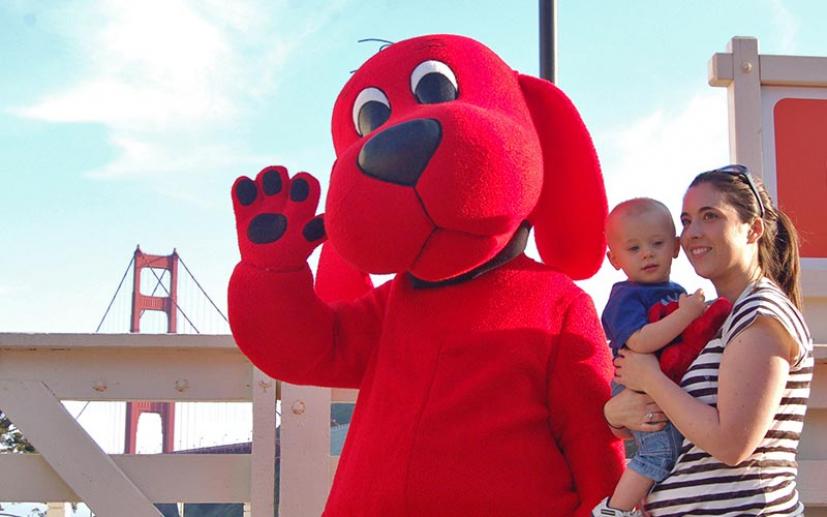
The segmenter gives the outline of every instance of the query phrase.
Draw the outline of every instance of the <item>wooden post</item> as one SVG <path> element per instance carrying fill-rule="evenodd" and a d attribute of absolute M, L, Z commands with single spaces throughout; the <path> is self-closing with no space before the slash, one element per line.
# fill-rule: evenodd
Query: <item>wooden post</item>
<path fill-rule="evenodd" d="M 253 433 L 251 467 L 251 503 L 248 511 L 258 517 L 275 516 L 275 497 L 276 415 L 276 381 L 253 366 L 252 382 L 253 414 Z"/>
<path fill-rule="evenodd" d="M 281 458 L 280 514 L 286 517 L 317 516 L 322 513 L 330 488 L 330 413 L 331 389 L 292 385 L 282 383 Z"/>
<path fill-rule="evenodd" d="M 732 53 L 733 79 L 727 88 L 728 92 L 730 113 L 729 120 L 730 158 L 732 162 L 746 165 L 754 176 L 763 178 L 762 140 L 760 62 L 758 56 L 758 44 L 756 38 L 735 37 L 728 43 L 728 50 Z"/>

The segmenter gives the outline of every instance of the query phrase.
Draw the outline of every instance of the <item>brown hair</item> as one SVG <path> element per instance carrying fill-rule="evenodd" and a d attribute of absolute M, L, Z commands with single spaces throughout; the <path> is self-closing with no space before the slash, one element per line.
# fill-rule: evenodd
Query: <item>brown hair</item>
<path fill-rule="evenodd" d="M 709 183 L 725 195 L 728 203 L 736 209 L 742 222 L 749 223 L 755 218 L 762 218 L 764 223 L 764 233 L 758 243 L 758 252 L 759 266 L 763 274 L 775 282 L 785 293 L 796 307 L 800 308 L 801 297 L 799 283 L 800 267 L 798 234 L 792 222 L 787 215 L 774 206 L 761 180 L 751 177 L 755 190 L 754 194 L 746 175 L 714 170 L 701 173 L 695 177 L 689 187 L 694 187 L 702 183 Z M 763 217 L 756 196 L 760 196 L 764 209 Z"/>

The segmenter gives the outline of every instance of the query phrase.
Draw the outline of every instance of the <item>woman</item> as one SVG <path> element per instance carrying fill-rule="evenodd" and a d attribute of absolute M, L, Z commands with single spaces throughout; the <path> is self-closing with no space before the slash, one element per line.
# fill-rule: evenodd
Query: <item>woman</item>
<path fill-rule="evenodd" d="M 696 273 L 712 282 L 718 294 L 733 302 L 734 310 L 721 329 L 720 337 L 709 342 L 677 386 L 663 374 L 654 356 L 626 351 L 615 361 L 617 381 L 629 388 L 605 406 L 606 419 L 611 427 L 653 430 L 667 417 L 685 437 L 681 454 L 670 476 L 653 488 L 645 507 L 652 516 L 689 515 L 804 515 L 795 484 L 797 470 L 795 458 L 813 370 L 812 340 L 800 313 L 798 240 L 792 222 L 773 205 L 762 184 L 755 184 L 744 166 L 730 166 L 697 175 L 685 194 L 681 216 L 681 244 Z M 650 399 L 631 390 L 644 391 Z"/>

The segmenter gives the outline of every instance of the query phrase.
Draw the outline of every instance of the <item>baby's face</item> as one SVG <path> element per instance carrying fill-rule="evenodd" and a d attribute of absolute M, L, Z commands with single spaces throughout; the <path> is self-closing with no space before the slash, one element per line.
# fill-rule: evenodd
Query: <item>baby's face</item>
<path fill-rule="evenodd" d="M 660 210 L 653 209 L 634 214 L 622 213 L 610 218 L 607 229 L 609 244 L 609 260 L 614 267 L 623 271 L 629 280 L 640 283 L 657 283 L 669 281 L 672 259 L 677 257 L 679 250 L 679 243 L 667 214 Z"/>

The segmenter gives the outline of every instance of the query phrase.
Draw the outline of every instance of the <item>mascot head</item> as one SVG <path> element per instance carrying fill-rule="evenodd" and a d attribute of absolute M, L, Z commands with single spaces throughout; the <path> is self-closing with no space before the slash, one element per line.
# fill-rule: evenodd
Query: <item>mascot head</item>
<path fill-rule="evenodd" d="M 333 247 L 357 268 L 370 273 L 409 273 L 425 281 L 440 281 L 461 275 L 491 260 L 508 244 L 524 221 L 533 224 L 538 248 L 544 263 L 577 279 L 591 276 L 600 267 L 605 251 L 604 221 L 606 214 L 605 192 L 595 151 L 581 118 L 567 97 L 550 82 L 516 73 L 486 46 L 461 36 L 439 35 L 415 38 L 390 45 L 363 64 L 345 85 L 335 104 L 331 125 L 337 160 L 332 169 L 324 223 Z"/>

